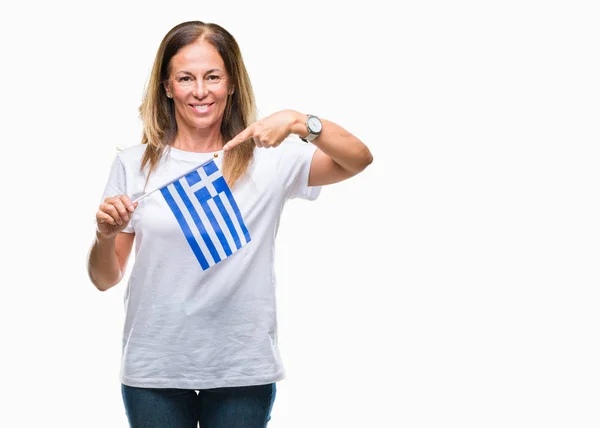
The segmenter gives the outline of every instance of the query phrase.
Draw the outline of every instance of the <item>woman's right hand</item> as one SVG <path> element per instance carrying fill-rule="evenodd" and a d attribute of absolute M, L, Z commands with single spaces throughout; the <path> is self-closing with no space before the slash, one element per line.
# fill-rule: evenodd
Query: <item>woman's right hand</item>
<path fill-rule="evenodd" d="M 128 224 L 134 211 L 137 207 L 137 203 L 133 204 L 127 195 L 117 195 L 117 196 L 106 198 L 102 204 L 100 204 L 99 209 L 96 214 L 97 232 L 97 236 L 104 238 L 114 238 L 119 232 L 123 231 Z"/>

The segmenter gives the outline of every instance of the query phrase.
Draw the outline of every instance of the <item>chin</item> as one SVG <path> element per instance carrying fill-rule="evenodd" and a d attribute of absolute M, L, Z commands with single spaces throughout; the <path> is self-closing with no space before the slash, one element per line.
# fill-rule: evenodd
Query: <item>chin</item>
<path fill-rule="evenodd" d="M 189 126 L 194 128 L 201 129 L 208 128 L 214 126 L 216 122 L 213 118 L 203 118 L 201 119 L 195 118 L 191 119 L 186 121 L 186 122 Z"/>

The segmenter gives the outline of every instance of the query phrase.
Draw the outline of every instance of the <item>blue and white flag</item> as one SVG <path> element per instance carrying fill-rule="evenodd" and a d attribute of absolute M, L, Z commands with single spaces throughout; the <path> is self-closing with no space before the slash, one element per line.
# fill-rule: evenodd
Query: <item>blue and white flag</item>
<path fill-rule="evenodd" d="M 228 257 L 248 243 L 251 239 L 236 202 L 231 191 L 214 160 L 210 160 L 178 179 L 161 188 L 160 191 L 177 220 L 184 235 L 200 265 L 205 270 Z"/>

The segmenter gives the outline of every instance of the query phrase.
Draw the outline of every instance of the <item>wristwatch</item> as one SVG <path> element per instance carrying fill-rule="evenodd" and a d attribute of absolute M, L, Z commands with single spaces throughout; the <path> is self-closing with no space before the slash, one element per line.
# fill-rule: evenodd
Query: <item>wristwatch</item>
<path fill-rule="evenodd" d="M 319 136 L 322 130 L 322 123 L 320 119 L 316 116 L 309 114 L 306 121 L 306 126 L 309 133 L 307 137 L 300 137 L 300 139 L 307 143 L 310 142 Z"/>

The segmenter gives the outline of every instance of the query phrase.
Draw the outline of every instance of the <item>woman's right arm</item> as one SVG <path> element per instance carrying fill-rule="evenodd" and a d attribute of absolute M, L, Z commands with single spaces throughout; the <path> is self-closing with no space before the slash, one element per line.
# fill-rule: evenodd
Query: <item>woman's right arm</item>
<path fill-rule="evenodd" d="M 96 238 L 90 250 L 88 257 L 88 273 L 91 280 L 98 290 L 105 291 L 117 284 L 123 277 L 128 259 L 133 246 L 135 234 L 122 232 L 127 225 L 137 205 L 132 204 L 128 196 L 122 195 L 105 199 L 96 214 L 96 221 L 97 225 Z"/>

